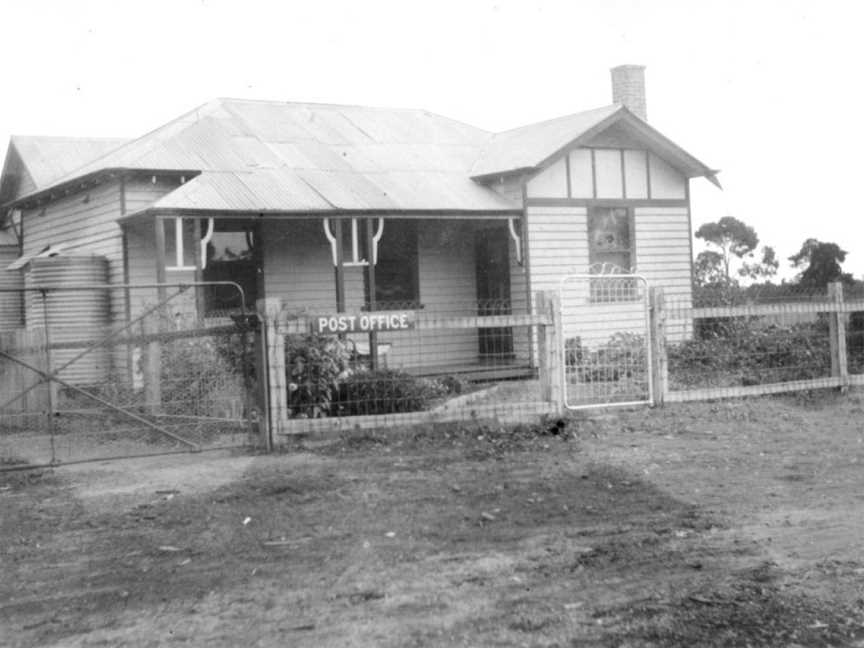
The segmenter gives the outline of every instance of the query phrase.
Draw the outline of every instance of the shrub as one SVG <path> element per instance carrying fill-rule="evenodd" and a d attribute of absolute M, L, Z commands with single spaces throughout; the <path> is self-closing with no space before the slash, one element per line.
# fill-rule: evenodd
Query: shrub
<path fill-rule="evenodd" d="M 830 372 L 830 353 L 827 323 L 823 320 L 786 326 L 774 325 L 762 325 L 750 318 L 734 318 L 699 329 L 699 337 L 667 347 L 670 379 L 683 386 L 712 385 L 750 385 L 771 382 L 797 380 L 828 376 Z"/>
<path fill-rule="evenodd" d="M 439 381 L 419 378 L 398 370 L 388 369 L 360 372 L 348 376 L 339 389 L 338 412 L 341 416 L 382 414 L 421 411 L 428 408 L 431 402 L 448 394 L 448 386 Z"/>
<path fill-rule="evenodd" d="M 290 335 L 285 338 L 285 357 L 288 388 L 287 401 L 293 417 L 319 418 L 330 414 L 334 399 L 338 394 L 340 382 L 350 374 L 350 346 L 345 342 L 335 337 L 318 334 Z"/>

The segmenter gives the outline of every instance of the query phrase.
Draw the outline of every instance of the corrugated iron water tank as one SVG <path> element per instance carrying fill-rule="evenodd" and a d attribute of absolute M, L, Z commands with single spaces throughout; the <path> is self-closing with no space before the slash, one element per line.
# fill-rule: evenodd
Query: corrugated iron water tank
<path fill-rule="evenodd" d="M 25 288 L 45 288 L 45 292 L 34 290 L 27 290 L 26 328 L 31 329 L 45 326 L 47 317 L 47 335 L 49 342 L 50 349 L 51 368 L 57 368 L 76 357 L 91 343 L 104 335 L 109 323 L 110 291 L 94 287 L 108 284 L 108 259 L 100 256 L 55 256 L 43 258 L 35 258 L 30 261 L 25 272 Z M 109 348 L 101 347 L 89 351 L 59 373 L 59 377 L 73 385 L 89 385 L 102 383 L 108 378 L 110 367 Z M 91 288 L 69 289 L 79 285 Z"/>
<path fill-rule="evenodd" d="M 12 331 L 23 326 L 23 301 L 21 292 L 10 292 L 5 289 L 23 289 L 23 276 L 19 270 L 6 270 L 7 266 L 19 257 L 19 249 L 17 245 L 0 245 L 0 288 L 4 289 L 0 293 L 0 332 Z"/>

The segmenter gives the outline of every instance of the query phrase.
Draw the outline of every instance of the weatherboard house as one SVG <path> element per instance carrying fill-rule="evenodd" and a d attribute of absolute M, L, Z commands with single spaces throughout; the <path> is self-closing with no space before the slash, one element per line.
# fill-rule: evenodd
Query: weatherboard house
<path fill-rule="evenodd" d="M 314 314 L 407 312 L 488 314 L 527 312 L 537 291 L 556 290 L 563 275 L 613 270 L 638 273 L 679 300 L 691 298 L 690 178 L 704 177 L 716 184 L 715 172 L 646 123 L 644 68 L 627 65 L 612 69 L 613 104 L 493 134 L 426 111 L 217 98 L 134 140 L 13 136 L 9 144 L 0 181 L 0 210 L 5 229 L 0 250 L 2 285 L 13 285 L 34 259 L 49 255 L 76 257 L 94 255 L 106 259 L 106 281 L 117 285 L 233 280 L 243 288 L 248 304 L 263 297 L 279 298 L 285 309 Z M 454 331 L 448 343 L 421 357 L 381 333 L 378 343 L 389 346 L 389 363 L 433 367 L 478 364 L 491 352 L 488 329 Z M 199 287 L 192 304 L 202 316 L 239 308 L 239 293 Z M 145 306 L 126 294 L 127 304 L 111 306 L 117 317 L 130 319 Z M 27 326 L 24 308 L 5 316 L 5 326 Z M 520 345 L 511 342 L 507 352 L 519 356 Z M 614 298 L 603 304 L 614 318 Z"/>

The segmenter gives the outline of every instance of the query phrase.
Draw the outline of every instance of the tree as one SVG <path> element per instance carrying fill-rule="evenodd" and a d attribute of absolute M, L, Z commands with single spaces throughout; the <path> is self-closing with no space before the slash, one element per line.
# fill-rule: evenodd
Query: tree
<path fill-rule="evenodd" d="M 752 255 L 753 250 L 758 246 L 759 239 L 754 229 L 741 221 L 731 216 L 725 216 L 718 221 L 704 224 L 696 231 L 695 236 L 716 247 L 721 258 L 721 266 L 727 282 L 732 284 L 733 280 L 730 268 L 733 257 L 740 259 Z"/>
<path fill-rule="evenodd" d="M 744 263 L 738 271 L 738 275 L 757 281 L 767 281 L 777 273 L 779 266 L 779 262 L 776 257 L 776 253 L 772 246 L 764 246 L 762 249 L 762 257 L 760 262 L 756 263 Z"/>
<path fill-rule="evenodd" d="M 843 273 L 841 265 L 845 260 L 847 252 L 839 247 L 836 243 L 824 242 L 809 237 L 802 245 L 800 250 L 789 258 L 794 268 L 803 269 L 798 276 L 798 283 L 803 286 L 814 288 L 825 288 L 829 282 L 841 281 L 850 286 L 855 281 L 850 273 Z"/>

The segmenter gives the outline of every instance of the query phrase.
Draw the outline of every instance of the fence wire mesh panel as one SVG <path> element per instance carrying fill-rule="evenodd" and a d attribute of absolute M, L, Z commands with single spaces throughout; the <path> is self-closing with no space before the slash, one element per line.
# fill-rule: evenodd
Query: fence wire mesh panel
<path fill-rule="evenodd" d="M 653 395 L 650 342 L 649 295 L 647 281 L 639 275 L 623 274 L 568 275 L 560 283 L 564 385 L 564 405 L 570 409 L 652 403 Z"/>
<path fill-rule="evenodd" d="M 287 433 L 476 418 L 519 419 L 551 412 L 550 399 L 541 394 L 536 346 L 538 327 L 550 321 L 547 316 L 530 314 L 527 301 L 497 300 L 454 301 L 442 306 L 422 305 L 412 302 L 378 302 L 373 310 L 366 308 L 340 313 L 300 313 L 281 308 L 272 314 L 273 334 L 267 335 L 272 384 L 282 380 L 270 400 L 271 413 L 277 420 L 274 427 Z M 283 358 L 283 368 L 274 375 L 273 368 Z"/>
<path fill-rule="evenodd" d="M 63 463 L 161 453 L 247 445 L 253 440 L 256 414 L 252 399 L 255 378 L 254 319 L 247 314 L 240 289 L 231 283 L 171 285 L 58 285 L 27 288 L 12 295 L 22 303 L 21 327 L 0 333 L 0 468 Z M 208 294 L 232 295 L 230 310 L 210 310 Z"/>
<path fill-rule="evenodd" d="M 750 291 L 751 297 L 747 301 L 739 294 L 737 299 L 701 300 L 702 306 L 695 308 L 687 302 L 666 301 L 666 318 L 689 322 L 686 335 L 667 335 L 668 385 L 667 401 L 690 400 L 761 394 L 839 386 L 853 384 L 864 369 L 864 299 L 845 300 L 841 285 L 835 284 L 828 289 L 774 286 L 767 292 Z"/>

